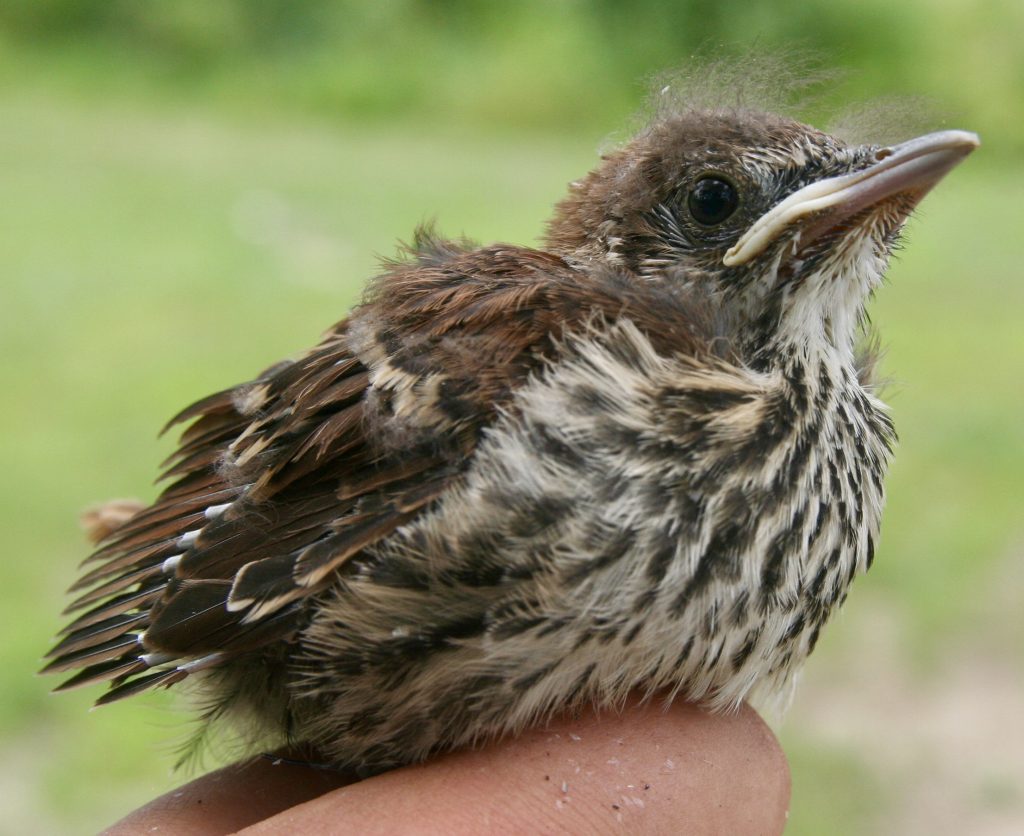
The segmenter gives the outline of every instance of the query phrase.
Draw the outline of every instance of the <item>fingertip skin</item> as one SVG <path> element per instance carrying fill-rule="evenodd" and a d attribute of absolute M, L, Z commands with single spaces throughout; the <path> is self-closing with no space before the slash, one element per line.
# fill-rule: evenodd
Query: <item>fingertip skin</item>
<path fill-rule="evenodd" d="M 457 752 L 348 785 L 340 775 L 260 760 L 203 777 L 141 809 L 107 832 L 114 834 L 141 832 L 158 824 L 162 833 L 225 833 L 240 830 L 246 834 L 311 833 L 400 833 L 445 834 L 515 833 L 776 834 L 783 831 L 789 802 L 790 778 L 787 761 L 773 734 L 756 713 L 746 705 L 732 715 L 713 715 L 686 703 L 664 704 L 633 700 L 621 712 L 585 712 L 580 717 L 555 719 L 547 726 L 470 751 Z"/>
<path fill-rule="evenodd" d="M 286 762 L 272 760 L 261 756 L 216 770 L 163 795 L 133 812 L 103 832 L 103 836 L 133 836 L 140 833 L 179 834 L 191 836 L 211 836 L 236 832 L 256 823 L 272 818 L 281 812 L 326 795 L 353 779 L 349 776 Z"/>

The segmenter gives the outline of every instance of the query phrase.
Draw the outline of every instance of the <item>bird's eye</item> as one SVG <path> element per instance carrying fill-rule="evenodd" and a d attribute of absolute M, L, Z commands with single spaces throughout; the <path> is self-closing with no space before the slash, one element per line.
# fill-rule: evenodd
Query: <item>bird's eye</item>
<path fill-rule="evenodd" d="M 717 177 L 707 177 L 698 181 L 689 194 L 687 200 L 688 209 L 694 219 L 700 224 L 706 226 L 714 226 L 720 224 L 732 215 L 739 205 L 739 198 L 735 187 L 725 180 Z"/>

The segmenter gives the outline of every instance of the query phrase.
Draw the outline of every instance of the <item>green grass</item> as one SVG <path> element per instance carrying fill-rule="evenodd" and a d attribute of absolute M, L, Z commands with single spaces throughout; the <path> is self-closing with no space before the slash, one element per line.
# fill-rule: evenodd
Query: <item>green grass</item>
<path fill-rule="evenodd" d="M 90 832 L 172 783 L 168 747 L 182 723 L 163 695 L 86 715 L 91 692 L 49 698 L 51 682 L 32 675 L 58 621 L 57 609 L 85 545 L 75 523 L 79 510 L 100 498 L 153 495 L 152 478 L 171 441 L 153 439 L 162 422 L 187 401 L 252 375 L 269 363 L 305 347 L 354 302 L 379 253 L 385 254 L 419 222 L 436 216 L 443 231 L 488 240 L 533 241 L 564 184 L 591 166 L 601 135 L 556 138 L 389 123 L 372 127 L 269 113 L 224 115 L 199 103 L 135 100 L 86 103 L 53 90 L 17 88 L 0 100 L 0 188 L 0 346 L 3 404 L 0 413 L 0 524 L 4 533 L 2 606 L 8 628 L 0 686 L 2 832 Z M 904 629 L 892 640 L 925 678 L 953 639 L 979 655 L 991 651 L 994 622 L 983 618 L 987 594 L 1024 535 L 1019 507 L 1024 469 L 1024 330 L 1024 289 L 1018 265 L 1019 197 L 1024 191 L 1024 170 L 986 165 L 983 150 L 929 198 L 873 311 L 889 349 L 885 369 L 899 381 L 890 398 L 903 440 L 889 484 L 891 497 L 876 568 L 855 590 L 847 612 L 827 633 L 811 669 L 833 670 L 865 654 L 860 640 L 870 614 L 880 605 L 898 611 Z M 875 818 L 855 813 L 857 799 L 869 795 L 883 808 L 899 793 L 883 788 L 871 762 L 800 733 L 800 716 L 792 716 L 782 730 L 793 763 L 795 799 L 791 833 L 869 832 Z"/>
<path fill-rule="evenodd" d="M 819 836 L 826 833 L 830 836 L 856 836 L 860 834 L 878 833 L 879 810 L 885 802 L 888 790 L 872 772 L 871 765 L 863 762 L 854 751 L 837 747 L 824 748 L 812 740 L 798 737 L 787 741 L 786 751 L 792 765 L 794 788 L 786 833 L 790 836 Z"/>
<path fill-rule="evenodd" d="M 954 630 L 983 604 L 979 588 L 1020 543 L 1024 528 L 1020 511 L 1024 474 L 1024 354 L 1024 283 L 1020 282 L 1019 247 L 1013 244 L 1020 221 L 1017 195 L 1024 184 L 1024 171 L 987 166 L 982 152 L 930 197 L 910 228 L 908 250 L 891 271 L 891 285 L 880 294 L 875 317 L 890 349 L 884 368 L 897 380 L 890 397 L 902 440 L 889 481 L 890 500 L 876 582 L 913 607 L 917 638 L 934 646 L 944 629 Z"/>

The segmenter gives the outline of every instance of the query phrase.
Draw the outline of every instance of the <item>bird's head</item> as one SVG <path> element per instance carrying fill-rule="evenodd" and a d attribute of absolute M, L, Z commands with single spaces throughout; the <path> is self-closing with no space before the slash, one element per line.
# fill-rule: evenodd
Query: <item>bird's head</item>
<path fill-rule="evenodd" d="M 937 132 L 895 145 L 851 144 L 791 119 L 743 107 L 682 109 L 663 113 L 621 149 L 605 156 L 600 166 L 572 186 L 549 225 L 548 246 L 569 258 L 612 265 L 636 275 L 638 281 L 666 281 L 709 298 L 734 325 L 732 332 L 747 356 L 755 358 L 783 342 L 826 346 L 849 352 L 868 296 L 881 279 L 904 222 L 920 198 L 979 143 L 975 134 L 959 131 Z"/>

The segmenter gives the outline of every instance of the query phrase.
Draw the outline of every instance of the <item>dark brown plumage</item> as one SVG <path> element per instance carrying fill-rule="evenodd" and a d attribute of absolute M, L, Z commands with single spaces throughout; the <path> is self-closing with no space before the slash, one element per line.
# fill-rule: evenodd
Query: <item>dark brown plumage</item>
<path fill-rule="evenodd" d="M 124 507 L 96 516 L 102 542 L 73 589 L 80 593 L 47 671 L 78 671 L 62 688 L 109 681 L 102 704 L 158 686 L 198 679 L 210 720 L 232 715 L 255 746 L 285 740 L 313 743 L 336 765 L 378 769 L 530 723 L 556 708 L 589 700 L 613 704 L 632 688 L 663 688 L 723 709 L 753 695 L 784 691 L 855 574 L 870 565 L 882 502 L 882 478 L 893 438 L 891 422 L 859 374 L 852 346 L 865 299 L 879 281 L 901 225 L 922 194 L 977 144 L 973 135 L 947 131 L 894 147 L 851 146 L 797 122 L 744 107 L 681 107 L 664 109 L 639 135 L 571 189 L 550 224 L 546 250 L 449 242 L 421 230 L 404 255 L 371 284 L 363 304 L 299 359 L 273 366 L 250 383 L 204 398 L 170 421 L 187 426 L 164 474 L 171 482 L 154 504 L 123 520 Z"/>

